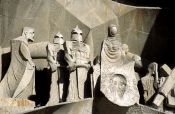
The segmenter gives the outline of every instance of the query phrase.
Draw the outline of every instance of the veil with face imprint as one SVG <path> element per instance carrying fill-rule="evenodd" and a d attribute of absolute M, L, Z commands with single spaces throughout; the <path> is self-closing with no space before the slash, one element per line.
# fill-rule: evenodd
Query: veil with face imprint
<path fill-rule="evenodd" d="M 135 76 L 134 66 L 135 62 L 127 59 L 122 53 L 123 51 L 121 47 L 122 47 L 122 44 L 118 41 L 119 40 L 107 38 L 109 39 L 105 39 L 102 46 L 101 55 L 101 90 L 102 92 L 107 98 L 109 100 L 115 104 L 119 105 L 120 106 L 129 106 L 134 105 L 134 104 L 139 102 L 139 98 L 140 98 L 137 86 L 137 80 Z"/>

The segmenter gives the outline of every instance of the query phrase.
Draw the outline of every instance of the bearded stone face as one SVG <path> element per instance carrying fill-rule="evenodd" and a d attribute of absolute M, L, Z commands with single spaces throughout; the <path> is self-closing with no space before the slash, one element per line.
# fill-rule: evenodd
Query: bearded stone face
<path fill-rule="evenodd" d="M 126 79 L 123 75 L 119 74 L 114 74 L 111 79 L 112 79 L 111 82 L 112 91 L 115 92 L 116 92 L 117 95 L 121 98 L 122 98 L 126 90 Z"/>
<path fill-rule="evenodd" d="M 24 27 L 23 32 L 23 34 L 28 41 L 34 42 L 34 29 L 30 27 Z"/>

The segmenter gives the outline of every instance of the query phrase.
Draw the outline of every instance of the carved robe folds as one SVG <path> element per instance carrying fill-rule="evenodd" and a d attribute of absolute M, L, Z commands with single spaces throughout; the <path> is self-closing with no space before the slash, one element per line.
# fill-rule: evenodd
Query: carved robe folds
<path fill-rule="evenodd" d="M 128 60 L 126 56 L 122 54 L 122 44 L 113 37 L 108 37 L 108 38 L 104 40 L 102 47 L 101 56 L 101 90 L 106 97 L 112 102 L 120 106 L 129 106 L 139 102 L 139 94 L 137 86 L 137 80 L 135 76 L 134 66 L 135 62 L 131 60 Z"/>
<path fill-rule="evenodd" d="M 70 68 L 70 75 L 69 82 L 68 95 L 67 99 L 68 101 L 72 101 L 80 99 L 83 99 L 85 96 L 85 82 L 87 78 L 87 74 L 89 65 L 90 54 L 90 50 L 89 46 L 82 42 L 74 41 L 67 41 L 66 44 L 66 50 L 65 48 L 67 55 L 66 53 L 67 58 Z"/>
<path fill-rule="evenodd" d="M 26 99 L 32 95 L 35 94 L 34 83 L 35 68 L 31 66 L 27 60 L 25 58 L 26 56 L 30 56 L 30 52 L 28 48 L 28 43 L 25 41 L 24 41 L 23 37 L 20 37 L 13 40 L 11 40 L 11 62 L 8 70 L 5 76 L 1 82 L 0 85 L 0 97 L 13 98 L 26 98 Z"/>

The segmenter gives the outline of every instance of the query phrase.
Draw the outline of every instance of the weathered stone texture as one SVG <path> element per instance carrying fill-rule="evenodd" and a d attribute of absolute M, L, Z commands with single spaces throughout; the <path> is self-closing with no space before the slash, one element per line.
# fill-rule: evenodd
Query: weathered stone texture
<path fill-rule="evenodd" d="M 143 7 L 138 7 L 121 4 L 116 2 L 112 2 L 112 6 L 114 11 L 118 18 L 119 27 L 120 29 L 120 33 L 122 40 L 122 42 L 128 44 L 130 48 L 131 52 L 141 55 L 145 44 L 148 38 L 153 25 L 156 20 L 157 15 L 159 14 L 160 8 L 156 7 L 149 8 Z"/>
<path fill-rule="evenodd" d="M 41 41 L 45 41 L 49 39 L 49 22 L 48 24 L 49 5 L 48 7 L 49 1 L 47 0 L 33 0 L 35 1 L 30 0 L 26 1 L 27 0 L 1 0 L 1 17 L 0 19 L 2 23 L 0 24 L 1 30 L 1 35 L 2 47 L 6 47 L 10 46 L 10 42 L 9 41 L 13 38 L 17 37 L 18 36 L 22 33 L 22 28 L 25 26 L 30 26 L 35 28 L 36 30 L 35 41 L 37 42 Z"/>

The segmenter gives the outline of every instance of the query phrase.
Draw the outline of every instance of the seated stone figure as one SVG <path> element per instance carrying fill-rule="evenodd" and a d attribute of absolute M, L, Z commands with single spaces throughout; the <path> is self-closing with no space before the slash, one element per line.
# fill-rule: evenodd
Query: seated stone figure
<path fill-rule="evenodd" d="M 74 101 L 79 99 L 83 99 L 86 95 L 85 88 L 85 84 L 87 77 L 87 73 L 90 66 L 89 61 L 90 63 L 90 49 L 88 45 L 84 43 L 83 42 L 82 35 L 82 31 L 76 26 L 77 27 L 73 29 L 71 35 L 71 41 L 66 41 L 65 46 L 65 59 L 67 60 L 69 67 L 70 75 L 69 79 L 69 83 L 68 92 L 67 101 Z"/>
<path fill-rule="evenodd" d="M 134 105 L 134 104 L 139 102 L 139 98 L 140 98 L 137 86 L 137 80 L 135 74 L 134 67 L 135 61 L 132 59 L 128 59 L 127 55 L 123 53 L 126 50 L 123 50 L 122 43 L 117 40 L 116 36 L 118 32 L 116 25 L 110 25 L 108 29 L 108 36 L 103 42 L 101 52 L 101 86 L 100 88 L 103 94 L 112 102 L 120 106 L 129 106 Z"/>
<path fill-rule="evenodd" d="M 53 43 L 48 44 L 47 48 L 48 54 L 48 61 L 52 74 L 51 80 L 50 93 L 50 97 L 48 102 L 47 105 L 52 104 L 57 104 L 59 103 L 63 93 L 63 83 L 61 84 L 59 84 L 60 80 L 60 69 L 57 67 L 60 67 L 60 61 L 59 61 L 61 57 L 62 56 L 58 53 L 62 50 L 64 50 L 63 48 L 63 44 L 64 42 L 62 34 L 61 34 L 58 32 L 54 37 Z"/>
<path fill-rule="evenodd" d="M 28 99 L 30 96 L 35 94 L 34 80 L 35 72 L 35 65 L 32 60 L 28 46 L 30 41 L 33 42 L 34 40 L 34 29 L 30 27 L 24 27 L 23 31 L 22 36 L 19 37 L 12 40 L 11 41 L 11 62 L 7 72 L 0 84 L 0 97 L 3 98 L 23 98 Z"/>

